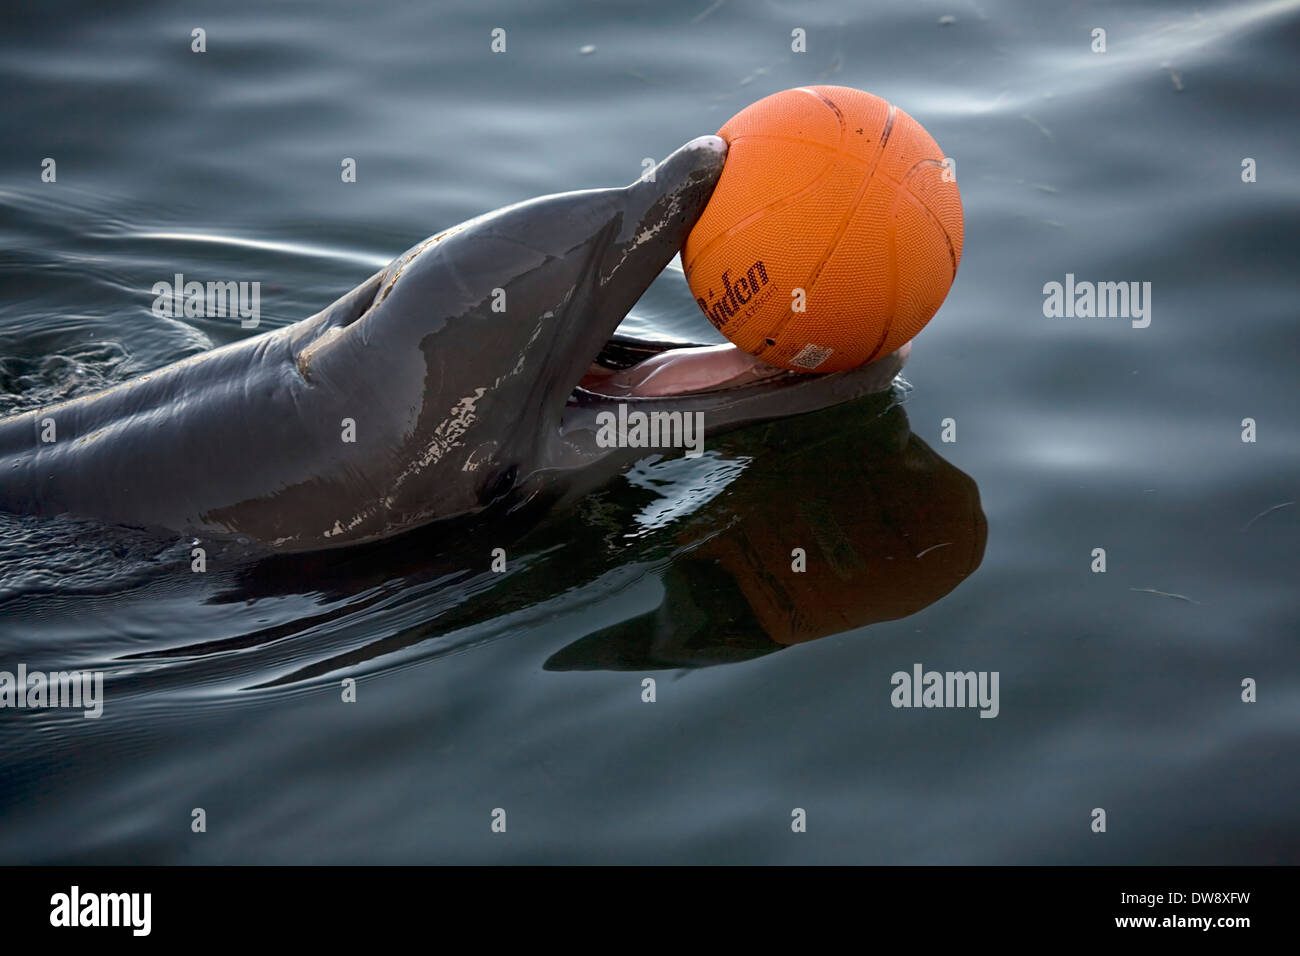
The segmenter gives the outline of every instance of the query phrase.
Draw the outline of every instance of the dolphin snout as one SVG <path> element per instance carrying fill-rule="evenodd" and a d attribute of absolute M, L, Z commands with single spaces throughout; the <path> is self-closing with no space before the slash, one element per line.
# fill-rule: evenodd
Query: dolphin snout
<path fill-rule="evenodd" d="M 728 144 L 718 135 L 704 135 L 696 138 L 686 143 L 672 154 L 659 165 L 666 167 L 676 162 L 689 163 L 704 171 L 713 175 L 715 179 L 721 172 L 727 156 Z"/>
<path fill-rule="evenodd" d="M 717 136 L 703 136 L 686 143 L 628 187 L 605 193 L 615 197 L 619 219 L 618 228 L 604 257 L 600 271 L 600 285 L 604 287 L 617 276 L 617 286 L 627 292 L 626 301 L 612 299 L 607 302 L 620 320 L 654 278 L 680 250 L 706 206 L 717 184 L 726 160 L 727 143 Z"/>
<path fill-rule="evenodd" d="M 708 135 L 691 140 L 672 153 L 628 189 L 635 205 L 640 206 L 638 218 L 644 226 L 669 226 L 680 235 L 679 247 L 703 211 L 721 175 L 727 156 L 727 143 L 718 136 Z"/>
<path fill-rule="evenodd" d="M 704 193 L 700 208 L 700 212 L 718 181 L 726 161 L 728 146 L 725 140 L 715 135 L 708 135 L 695 138 L 677 149 L 654 168 L 653 184 L 662 187 L 657 191 L 662 195 L 675 191 L 681 194 L 700 192 Z"/>

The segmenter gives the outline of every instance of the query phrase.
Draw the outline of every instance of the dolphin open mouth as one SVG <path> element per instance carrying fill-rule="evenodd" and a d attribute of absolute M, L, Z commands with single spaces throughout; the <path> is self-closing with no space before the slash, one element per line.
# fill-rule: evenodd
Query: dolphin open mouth
<path fill-rule="evenodd" d="M 772 366 L 731 344 L 703 345 L 675 342 L 657 342 L 616 336 L 608 341 L 594 359 L 575 389 L 610 398 L 666 397 L 719 391 L 786 377 L 806 377 L 807 373 L 794 372 Z"/>
<path fill-rule="evenodd" d="M 911 353 L 910 341 L 894 352 L 854 370 L 824 374 L 788 370 L 772 366 L 731 344 L 707 345 L 668 341 L 655 341 L 615 335 L 602 347 L 568 397 L 568 406 L 586 404 L 603 400 L 670 399 L 726 393 L 741 394 L 747 389 L 775 392 L 813 384 L 821 380 L 843 380 L 854 393 L 887 390 Z"/>

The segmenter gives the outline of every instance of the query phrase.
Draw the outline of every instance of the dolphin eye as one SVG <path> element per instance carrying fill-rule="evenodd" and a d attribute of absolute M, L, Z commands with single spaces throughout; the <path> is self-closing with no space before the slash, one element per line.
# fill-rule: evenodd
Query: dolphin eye
<path fill-rule="evenodd" d="M 486 487 L 481 499 L 485 505 L 507 494 L 513 487 L 517 478 L 518 470 L 516 465 L 512 465 L 506 469 L 499 472 Z"/>

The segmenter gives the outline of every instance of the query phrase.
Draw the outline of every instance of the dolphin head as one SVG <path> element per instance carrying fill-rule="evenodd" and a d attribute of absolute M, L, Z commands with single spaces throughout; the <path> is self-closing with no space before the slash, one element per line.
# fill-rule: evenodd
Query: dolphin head
<path fill-rule="evenodd" d="M 718 136 L 693 139 L 629 186 L 550 195 L 505 207 L 438 233 L 399 256 L 385 271 L 323 313 L 298 354 L 298 370 L 333 399 L 328 413 L 369 419 L 376 490 L 405 521 L 473 513 L 502 496 L 545 461 L 573 388 L 635 302 L 680 249 L 706 204 L 721 174 L 728 147 Z"/>
<path fill-rule="evenodd" d="M 714 135 L 692 140 L 627 187 L 572 192 L 533 199 L 486 214 L 424 240 L 322 316 L 297 364 L 316 382 L 335 382 L 329 414 L 361 420 L 350 408 L 365 415 L 371 485 L 388 518 L 381 533 L 439 518 L 473 515 L 495 504 L 509 511 L 539 496 L 545 500 L 594 487 L 611 469 L 653 452 L 611 448 L 597 436 L 600 415 L 621 405 L 704 414 L 710 432 L 835 404 L 885 387 L 901 365 L 900 352 L 862 372 L 813 375 L 774 370 L 731 346 L 678 349 L 687 343 L 641 343 L 618 338 L 614 332 L 638 299 L 680 250 L 714 190 L 726 159 L 727 143 Z"/>

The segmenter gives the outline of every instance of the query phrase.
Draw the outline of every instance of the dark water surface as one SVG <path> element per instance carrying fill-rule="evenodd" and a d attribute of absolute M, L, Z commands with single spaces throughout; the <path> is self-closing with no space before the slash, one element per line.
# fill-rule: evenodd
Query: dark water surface
<path fill-rule="evenodd" d="M 0 711 L 0 862 L 1300 862 L 1300 666 L 1296 562 L 1300 460 L 1296 375 L 1300 3 L 903 3 L 613 3 L 267 4 L 87 4 L 78 12 L 5 8 L 0 43 L 0 412 L 33 407 L 114 383 L 249 333 L 229 319 L 164 320 L 152 315 L 150 286 L 173 275 L 261 281 L 264 329 L 309 316 L 422 238 L 476 213 L 542 193 L 632 181 L 642 167 L 769 92 L 818 81 L 870 89 L 916 116 L 955 160 L 967 221 L 962 271 L 942 311 L 914 343 L 902 407 L 880 397 L 727 436 L 697 460 L 649 460 L 515 542 L 508 575 L 488 571 L 489 540 L 424 536 L 340 557 L 190 573 L 184 542 L 165 550 L 73 520 L 0 519 L 0 669 L 103 669 L 107 704 L 98 721 L 70 711 Z M 1081 280 L 1151 282 L 1151 321 L 1044 317 L 1042 287 L 1071 273 Z M 999 672 L 1000 711 L 893 708 L 891 674 L 924 669 Z M 631 331 L 716 340 L 677 272 L 666 271 L 627 322 Z M 774 578 L 795 542 L 831 573 Z M 341 157 L 357 159 L 358 182 L 340 183 Z M 492 28 L 507 29 L 507 53 L 488 51 Z M 208 52 L 190 52 L 192 28 L 206 28 Z M 57 160 L 57 183 L 40 182 L 42 158 Z M 807 30 L 807 53 L 790 52 L 793 28 Z M 507 810 L 507 833 L 490 832 L 493 808 Z M 791 832 L 792 809 L 807 810 L 807 833 Z M 1258 702 L 1241 702 L 1243 678 L 1258 682 Z M 1093 808 L 1107 810 L 1107 833 L 1091 832 Z M 641 701 L 644 677 L 657 678 L 657 702 Z M 346 677 L 358 680 L 356 703 L 340 701 Z M 207 833 L 190 832 L 196 807 L 207 811 Z M 1107 30 L 1107 52 L 1091 51 L 1095 27 Z M 1243 158 L 1256 160 L 1257 182 L 1242 182 Z"/>

